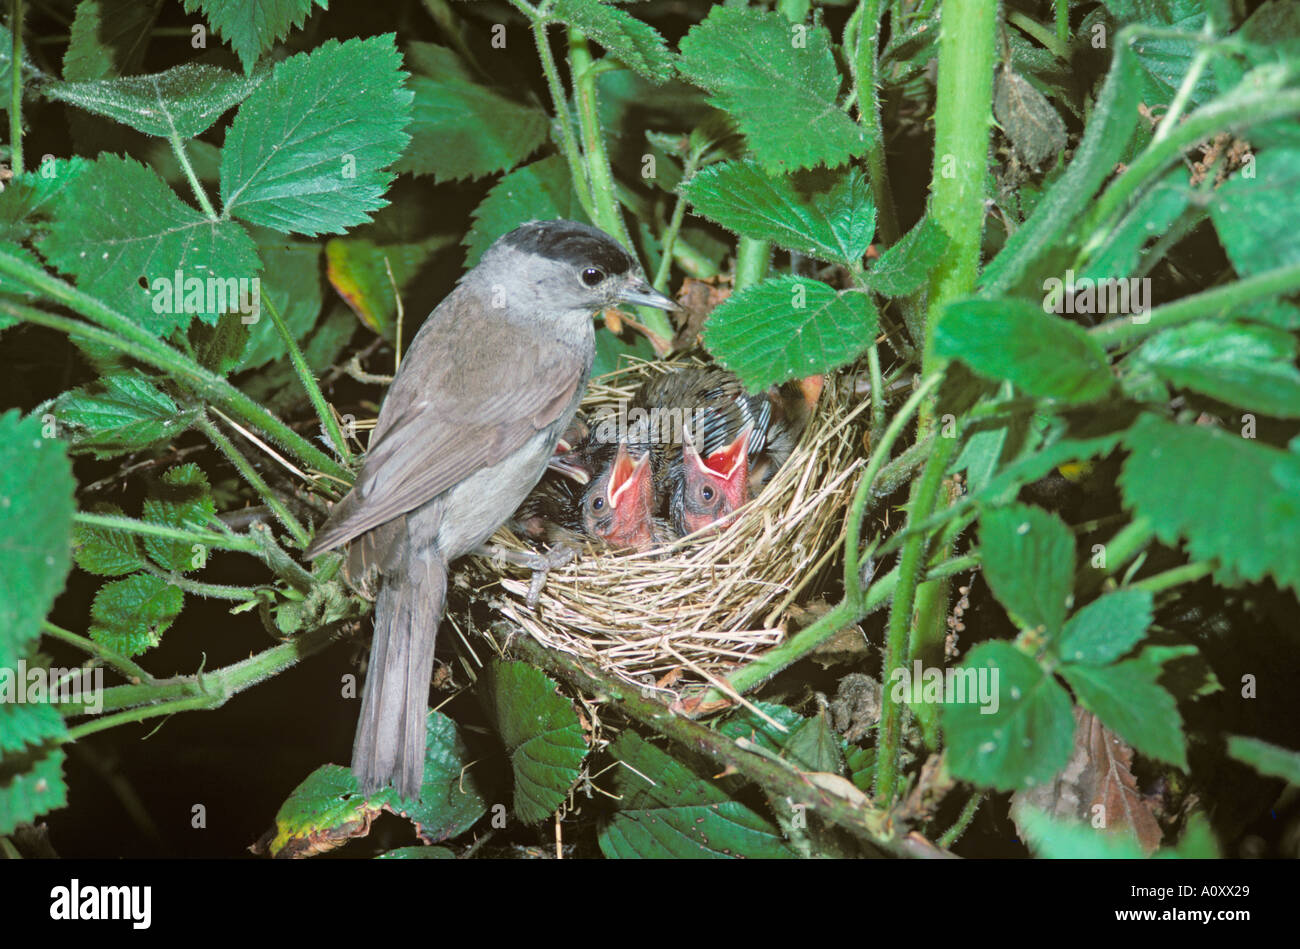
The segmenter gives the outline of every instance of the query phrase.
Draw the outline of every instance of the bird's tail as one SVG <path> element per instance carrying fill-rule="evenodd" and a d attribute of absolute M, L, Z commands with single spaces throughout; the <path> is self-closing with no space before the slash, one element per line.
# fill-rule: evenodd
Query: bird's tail
<path fill-rule="evenodd" d="M 353 751 L 352 770 L 365 793 L 372 793 L 391 781 L 404 798 L 417 800 L 423 776 L 428 691 L 432 672 L 436 635 L 446 591 L 447 569 L 441 557 L 410 554 L 409 563 L 387 574 L 376 602 L 373 642 Z"/>

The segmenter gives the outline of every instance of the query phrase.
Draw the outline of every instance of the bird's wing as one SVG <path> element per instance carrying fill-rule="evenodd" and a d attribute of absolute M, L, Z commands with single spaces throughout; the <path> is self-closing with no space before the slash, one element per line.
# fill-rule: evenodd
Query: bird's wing
<path fill-rule="evenodd" d="M 324 552 L 421 505 L 481 469 L 500 462 L 557 419 L 571 403 L 589 368 L 578 351 L 521 332 L 515 327 L 445 327 L 453 319 L 443 319 L 445 332 L 433 332 L 417 337 L 387 395 L 361 473 L 350 495 L 339 503 L 307 552 L 308 558 Z"/>

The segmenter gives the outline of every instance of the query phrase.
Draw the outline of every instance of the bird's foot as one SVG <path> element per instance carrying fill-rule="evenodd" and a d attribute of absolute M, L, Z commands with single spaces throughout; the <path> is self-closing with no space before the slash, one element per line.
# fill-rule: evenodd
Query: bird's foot
<path fill-rule="evenodd" d="M 511 565 L 531 570 L 532 576 L 526 600 L 527 605 L 531 610 L 535 607 L 550 571 L 565 566 L 574 560 L 577 551 L 566 544 L 561 543 L 542 553 L 512 550 L 493 545 L 486 545 L 480 549 L 479 553 L 492 559 L 495 563 Z"/>

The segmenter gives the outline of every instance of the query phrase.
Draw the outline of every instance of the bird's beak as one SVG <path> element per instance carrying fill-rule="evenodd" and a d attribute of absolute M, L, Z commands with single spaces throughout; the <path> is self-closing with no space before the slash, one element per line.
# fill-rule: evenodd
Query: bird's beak
<path fill-rule="evenodd" d="M 634 461 L 624 445 L 620 443 L 608 487 L 608 499 L 611 508 L 617 510 L 620 502 L 625 496 L 636 497 L 641 493 L 640 488 L 643 481 L 648 480 L 649 470 L 649 452 L 641 456 L 639 460 Z"/>
<path fill-rule="evenodd" d="M 636 305 L 648 306 L 662 310 L 676 310 L 680 307 L 670 298 L 651 287 L 644 279 L 633 278 L 619 291 L 618 298 L 620 302 Z"/>

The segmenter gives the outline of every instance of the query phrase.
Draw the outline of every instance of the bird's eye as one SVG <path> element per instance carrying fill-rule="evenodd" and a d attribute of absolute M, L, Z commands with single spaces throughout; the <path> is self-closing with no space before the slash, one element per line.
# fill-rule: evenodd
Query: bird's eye
<path fill-rule="evenodd" d="M 606 275 L 601 269 L 594 267 L 587 267 L 582 271 L 580 276 L 583 283 L 589 287 L 595 287 L 605 279 Z"/>
<path fill-rule="evenodd" d="M 707 502 L 714 500 L 715 495 L 715 491 L 712 486 L 704 485 L 701 490 L 701 497 Z"/>
<path fill-rule="evenodd" d="M 594 511 L 600 511 L 604 508 L 605 504 L 604 498 L 597 496 L 591 501 L 591 506 Z"/>

